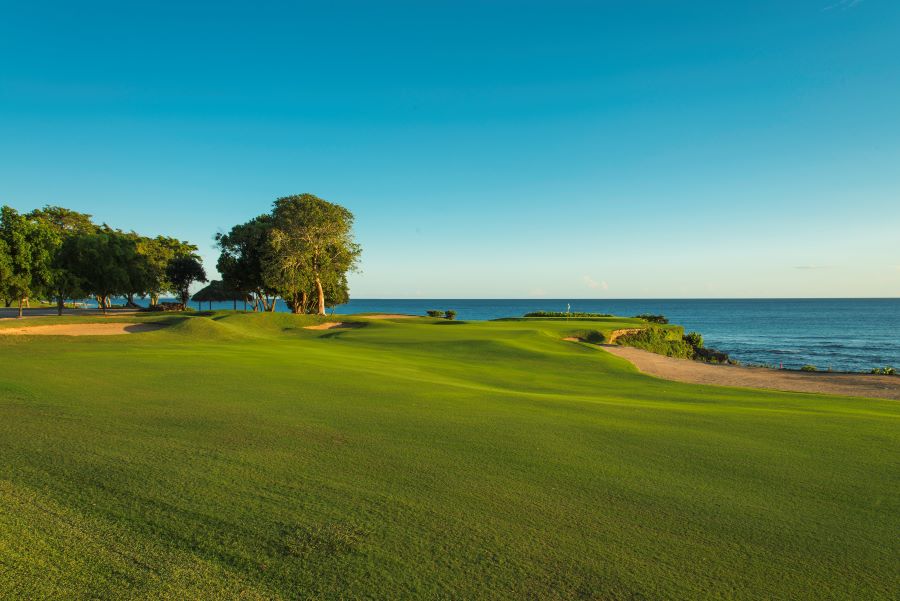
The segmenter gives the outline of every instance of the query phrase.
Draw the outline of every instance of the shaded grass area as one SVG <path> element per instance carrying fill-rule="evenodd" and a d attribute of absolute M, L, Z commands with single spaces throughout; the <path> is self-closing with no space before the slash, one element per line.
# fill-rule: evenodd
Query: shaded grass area
<path fill-rule="evenodd" d="M 900 464 L 897 451 L 899 406 L 896 402 L 693 386 L 654 379 L 595 347 L 559 341 L 581 327 L 564 321 L 521 320 L 437 326 L 438 320 L 373 321 L 342 316 L 368 325 L 348 330 L 303 330 L 319 317 L 222 313 L 172 318 L 167 330 L 123 337 L 0 339 L 0 590 L 22 598 L 327 598 L 644 599 L 668 598 L 769 599 L 891 599 L 897 592 Z M 608 320 L 588 327 L 602 333 L 629 327 L 632 320 Z"/>

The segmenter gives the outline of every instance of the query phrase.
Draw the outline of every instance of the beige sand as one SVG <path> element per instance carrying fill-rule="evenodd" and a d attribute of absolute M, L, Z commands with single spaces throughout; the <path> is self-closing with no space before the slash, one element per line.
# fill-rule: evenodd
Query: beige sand
<path fill-rule="evenodd" d="M 131 334 L 158 330 L 165 327 L 165 325 L 154 323 L 84 323 L 80 324 L 65 324 L 23 327 L 19 328 L 0 328 L 0 335 L 59 335 L 63 336 L 112 335 Z"/>
<path fill-rule="evenodd" d="M 900 400 L 900 377 L 863 374 L 842 374 L 822 372 L 805 372 L 708 364 L 690 360 L 667 357 L 632 347 L 609 345 L 601 345 L 608 352 L 628 360 L 644 373 L 661 378 L 682 382 L 714 385 L 770 389 L 777 390 L 891 399 Z"/>
<path fill-rule="evenodd" d="M 361 326 L 363 324 L 355 323 L 333 322 L 327 322 L 319 324 L 308 326 L 304 326 L 304 329 L 315 330 L 326 330 L 336 328 L 352 328 Z"/>

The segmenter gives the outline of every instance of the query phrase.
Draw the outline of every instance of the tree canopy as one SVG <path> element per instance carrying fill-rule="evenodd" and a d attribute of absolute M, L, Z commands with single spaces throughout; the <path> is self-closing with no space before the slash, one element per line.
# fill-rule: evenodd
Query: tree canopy
<path fill-rule="evenodd" d="M 162 293 L 175 290 L 175 284 L 167 277 L 167 265 L 177 257 L 189 256 L 197 260 L 197 247 L 190 243 L 166 236 L 147 237 L 134 232 L 126 232 L 93 222 L 90 215 L 57 206 L 46 206 L 23 215 L 5 205 L 0 216 L 0 297 L 9 304 L 18 299 L 20 308 L 32 297 L 56 299 L 61 315 L 65 299 L 93 295 L 102 309 L 108 306 L 112 295 L 123 295 L 133 307 L 135 296 L 150 296 L 152 304 L 156 304 Z"/>
<path fill-rule="evenodd" d="M 199 260 L 193 256 L 185 255 L 176 257 L 169 262 L 166 269 L 166 277 L 172 283 L 174 291 L 179 295 L 182 305 L 186 307 L 189 297 L 189 287 L 195 282 L 207 282 L 206 274 Z"/>
<path fill-rule="evenodd" d="M 346 300 L 346 273 L 356 267 L 362 249 L 355 242 L 352 235 L 353 215 L 347 208 L 328 202 L 309 193 L 281 198 L 275 201 L 272 213 L 272 229 L 269 236 L 269 251 L 264 277 L 276 289 L 296 313 L 306 310 L 308 293 L 312 288 L 316 296 L 316 313 L 324 315 L 327 304 L 326 287 L 332 295 L 331 302 Z"/>

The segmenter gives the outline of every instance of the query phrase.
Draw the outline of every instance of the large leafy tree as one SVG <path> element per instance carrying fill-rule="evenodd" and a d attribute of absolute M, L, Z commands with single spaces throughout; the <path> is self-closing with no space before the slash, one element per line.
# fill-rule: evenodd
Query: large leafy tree
<path fill-rule="evenodd" d="M 172 284 L 174 289 L 178 294 L 181 300 L 183 307 L 186 307 L 189 299 L 189 288 L 192 283 L 197 282 L 208 282 L 206 274 L 200 261 L 195 256 L 180 256 L 172 259 L 169 263 L 166 270 L 166 277 Z"/>
<path fill-rule="evenodd" d="M 269 254 L 265 272 L 269 277 L 269 281 L 277 285 L 280 291 L 287 294 L 294 306 L 299 302 L 304 305 L 302 291 L 312 286 L 316 299 L 316 313 L 324 315 L 327 304 L 325 286 L 346 283 L 345 274 L 355 268 L 361 251 L 352 234 L 353 215 L 348 209 L 310 194 L 303 194 L 281 198 L 275 201 L 272 213 L 272 227 L 269 237 Z"/>
<path fill-rule="evenodd" d="M 265 276 L 266 266 L 269 253 L 269 238 L 272 227 L 272 216 L 262 215 L 242 224 L 236 225 L 227 233 L 216 234 L 216 240 L 221 251 L 217 264 L 217 268 L 227 286 L 231 289 L 254 294 L 256 303 L 261 304 L 263 310 L 274 310 L 276 290 L 270 285 Z"/>
<path fill-rule="evenodd" d="M 0 238 L 4 242 L 8 274 L 0 283 L 0 293 L 8 299 L 18 300 L 20 318 L 24 302 L 32 296 L 46 293 L 51 286 L 53 275 L 52 261 L 54 248 L 58 245 L 57 238 L 52 229 L 39 221 L 29 219 L 8 206 L 3 206 L 0 210 Z"/>
<path fill-rule="evenodd" d="M 59 256 L 60 267 L 79 279 L 84 290 L 96 296 L 98 304 L 105 313 L 112 296 L 127 293 L 131 285 L 130 266 L 137 258 L 137 252 L 134 240 L 120 232 L 107 230 L 96 233 L 72 236 L 65 240 Z"/>
<path fill-rule="evenodd" d="M 78 212 L 63 207 L 49 206 L 35 210 L 25 216 L 30 220 L 40 223 L 51 231 L 53 235 L 52 239 L 50 275 L 46 292 L 56 299 L 58 314 L 62 316 L 65 299 L 80 297 L 86 294 L 82 278 L 64 267 L 70 260 L 63 254 L 73 249 L 71 244 L 65 244 L 66 240 L 75 236 L 97 233 L 101 230 L 92 220 L 90 215 Z"/>
<path fill-rule="evenodd" d="M 175 285 L 167 278 L 166 269 L 170 261 L 176 257 L 183 256 L 189 256 L 199 259 L 197 246 L 171 237 L 158 236 L 154 238 L 141 238 L 138 244 L 138 253 L 144 258 L 146 268 L 148 272 L 148 287 L 145 292 L 149 294 L 152 306 L 158 304 L 160 295 L 166 292 L 176 290 Z"/>

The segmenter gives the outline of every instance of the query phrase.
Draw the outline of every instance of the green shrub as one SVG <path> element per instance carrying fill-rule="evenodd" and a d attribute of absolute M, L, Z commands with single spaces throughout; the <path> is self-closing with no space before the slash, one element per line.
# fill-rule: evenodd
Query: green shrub
<path fill-rule="evenodd" d="M 647 314 L 639 314 L 634 317 L 638 319 L 642 319 L 651 323 L 664 324 L 669 324 L 668 320 L 665 316 L 661 315 Z"/>
<path fill-rule="evenodd" d="M 871 370 L 871 374 L 882 375 L 897 375 L 896 369 L 891 366 L 887 366 L 882 368 L 875 368 Z"/>
<path fill-rule="evenodd" d="M 596 344 L 603 344 L 606 340 L 605 336 L 598 330 L 583 329 L 581 330 L 574 330 L 565 332 L 565 336 L 579 339 L 580 340 Z"/>
<path fill-rule="evenodd" d="M 617 344 L 638 348 L 666 356 L 691 359 L 695 357 L 695 349 L 682 338 L 672 338 L 673 333 L 658 327 L 651 327 L 640 331 L 622 335 L 615 339 Z"/>
<path fill-rule="evenodd" d="M 808 364 L 801 366 L 801 371 L 812 372 L 814 372 L 818 371 L 816 366 Z"/>
<path fill-rule="evenodd" d="M 703 348 L 704 344 L 702 335 L 697 332 L 691 332 L 684 335 L 682 339 L 696 349 L 700 349 Z"/>
<path fill-rule="evenodd" d="M 426 313 L 429 317 L 437 318 L 441 318 L 445 315 L 444 311 L 438 310 L 427 310 Z"/>
<path fill-rule="evenodd" d="M 450 309 L 451 310 L 446 310 L 444 314 L 445 318 L 452 321 L 456 318 L 457 314 L 458 313 L 454 310 Z"/>

